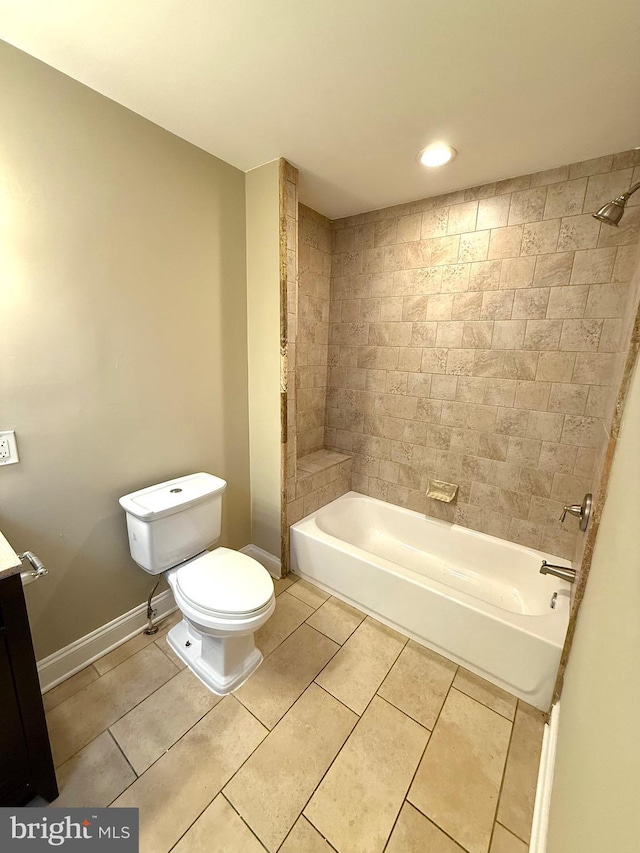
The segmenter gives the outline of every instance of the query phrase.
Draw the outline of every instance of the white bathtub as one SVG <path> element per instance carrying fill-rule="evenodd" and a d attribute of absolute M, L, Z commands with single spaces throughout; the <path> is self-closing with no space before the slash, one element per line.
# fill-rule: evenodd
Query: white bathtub
<path fill-rule="evenodd" d="M 291 565 L 294 572 L 540 709 L 549 708 L 569 616 L 570 588 L 568 582 L 538 573 L 542 559 L 570 567 L 569 561 L 355 493 L 350 492 L 291 526 Z M 550 605 L 556 591 L 555 608 Z"/>

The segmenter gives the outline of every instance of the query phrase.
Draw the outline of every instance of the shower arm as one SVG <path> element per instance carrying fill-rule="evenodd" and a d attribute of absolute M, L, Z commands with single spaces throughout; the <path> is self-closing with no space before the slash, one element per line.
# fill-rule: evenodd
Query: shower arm
<path fill-rule="evenodd" d="M 626 202 L 628 198 L 640 188 L 640 181 L 634 185 L 627 191 L 623 193 L 615 199 L 615 201 L 622 200 Z"/>

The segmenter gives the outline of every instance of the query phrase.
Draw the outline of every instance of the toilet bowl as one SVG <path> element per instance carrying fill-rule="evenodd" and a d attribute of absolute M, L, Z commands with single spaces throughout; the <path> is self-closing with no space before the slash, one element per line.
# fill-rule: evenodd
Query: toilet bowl
<path fill-rule="evenodd" d="M 226 695 L 239 687 L 258 668 L 263 656 L 255 645 L 254 634 L 271 616 L 276 606 L 272 577 L 261 564 L 249 556 L 225 547 L 205 549 L 220 536 L 221 518 L 221 498 L 226 482 L 209 474 L 202 473 L 176 479 L 132 493 L 120 499 L 121 506 L 125 509 L 131 554 L 140 567 L 152 574 L 164 573 L 184 619 L 169 631 L 167 638 L 170 647 L 211 691 L 219 695 Z"/>

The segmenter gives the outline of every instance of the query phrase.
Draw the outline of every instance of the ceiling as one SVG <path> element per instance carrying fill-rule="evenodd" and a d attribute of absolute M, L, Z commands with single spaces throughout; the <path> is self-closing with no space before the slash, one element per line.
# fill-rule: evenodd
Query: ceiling
<path fill-rule="evenodd" d="M 529 3 L 512 0 L 225 0 L 0 0 L 0 37 L 201 148 L 246 171 L 282 155 L 301 169 L 301 200 L 333 218 L 640 146 L 640 59 L 632 35 L 640 30 L 639 0 L 537 0 Z M 417 151 L 435 140 L 445 140 L 460 151 L 454 162 L 438 170 L 427 170 L 416 162 Z"/>

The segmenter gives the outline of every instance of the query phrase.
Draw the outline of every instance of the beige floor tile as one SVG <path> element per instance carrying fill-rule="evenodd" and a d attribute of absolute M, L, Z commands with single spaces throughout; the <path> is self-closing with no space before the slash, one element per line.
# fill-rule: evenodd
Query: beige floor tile
<path fill-rule="evenodd" d="M 315 684 L 311 684 L 303 694 L 238 772 L 224 790 L 224 794 L 270 852 L 276 851 L 299 816 L 308 800 L 358 720 L 357 716 Z"/>
<path fill-rule="evenodd" d="M 529 842 L 544 724 L 544 716 L 541 712 L 522 702 L 518 702 L 511 742 L 497 817 L 501 824 L 522 839 Z"/>
<path fill-rule="evenodd" d="M 284 578 L 272 578 L 274 585 L 274 589 L 276 596 L 278 596 L 292 585 L 298 581 L 298 577 L 290 573 Z"/>
<path fill-rule="evenodd" d="M 331 597 L 317 610 L 307 620 L 310 625 L 323 633 L 331 639 L 338 643 L 343 644 L 365 618 L 366 614 L 338 599 Z"/>
<path fill-rule="evenodd" d="M 495 824 L 490 853 L 527 853 L 529 846 L 519 839 L 498 823 Z"/>
<path fill-rule="evenodd" d="M 380 695 L 432 731 L 455 675 L 457 665 L 413 641 L 409 641 L 403 650 L 378 691 Z"/>
<path fill-rule="evenodd" d="M 410 804 L 405 802 L 384 853 L 465 853 L 464 850 Z"/>
<path fill-rule="evenodd" d="M 263 654 L 266 657 L 313 613 L 313 608 L 291 595 L 287 594 L 282 594 L 277 598 L 275 611 L 263 627 L 258 630 L 255 635 L 256 644 Z"/>
<path fill-rule="evenodd" d="M 97 660 L 93 664 L 100 675 L 104 675 L 118 665 L 123 662 L 154 641 L 156 635 L 147 635 L 141 632 L 126 642 L 116 648 L 101 658 Z"/>
<path fill-rule="evenodd" d="M 111 728 L 111 733 L 138 775 L 140 775 L 221 700 L 201 683 L 191 671 L 184 669 L 114 724 Z"/>
<path fill-rule="evenodd" d="M 140 853 L 167 853 L 216 796 L 238 768 L 249 756 L 267 734 L 267 730 L 232 696 L 227 696 L 133 784 L 113 805 L 119 807 L 136 807 L 140 809 Z"/>
<path fill-rule="evenodd" d="M 57 768 L 56 773 L 60 795 L 51 805 L 57 807 L 106 807 L 130 785 L 135 781 L 136 777 L 120 750 L 108 732 L 104 732 L 74 756 Z"/>
<path fill-rule="evenodd" d="M 47 716 L 52 752 L 56 766 L 65 761 L 176 674 L 178 670 L 155 644 L 152 643 L 53 709 Z"/>
<path fill-rule="evenodd" d="M 239 689 L 235 694 L 245 706 L 269 728 L 273 727 L 293 704 L 340 647 L 322 634 L 304 624 L 279 645 L 274 651 Z"/>
<path fill-rule="evenodd" d="M 157 623 L 159 628 L 158 633 L 153 637 L 157 641 L 165 637 L 169 630 L 181 621 L 183 617 L 181 612 L 178 608 L 175 611 Z"/>
<path fill-rule="evenodd" d="M 167 632 L 155 641 L 156 646 L 162 651 L 177 668 L 181 670 L 186 668 L 186 663 L 180 658 L 178 656 L 168 644 L 167 637 L 168 632 Z"/>
<path fill-rule="evenodd" d="M 333 853 L 333 849 L 311 824 L 302 816 L 301 816 L 296 823 L 278 853 Z"/>
<path fill-rule="evenodd" d="M 292 586 L 287 591 L 310 606 L 315 609 L 319 608 L 325 601 L 329 599 L 330 595 L 319 588 L 304 580 L 300 579 Z"/>
<path fill-rule="evenodd" d="M 64 681 L 43 695 L 43 703 L 46 711 L 50 711 L 58 705 L 76 693 L 83 689 L 98 678 L 99 674 L 92 664 Z"/>
<path fill-rule="evenodd" d="M 264 849 L 243 821 L 220 793 L 196 821 L 173 849 L 171 853 L 237 853 L 264 853 Z"/>
<path fill-rule="evenodd" d="M 469 697 L 452 688 L 449 693 L 428 746 L 408 795 L 408 800 L 470 853 L 487 853 L 511 732 L 511 722 Z"/>
<path fill-rule="evenodd" d="M 361 715 L 397 658 L 408 639 L 371 618 L 367 617 L 316 680 L 325 689 L 357 713 Z"/>
<path fill-rule="evenodd" d="M 374 698 L 306 807 L 304 814 L 340 853 L 379 853 L 384 847 L 402 805 L 405 795 L 429 737 L 429 732 L 380 697 Z"/>
<path fill-rule="evenodd" d="M 475 699 L 491 709 L 512 721 L 515 717 L 517 698 L 473 673 L 460 667 L 454 681 L 454 687 L 469 696 Z"/>

